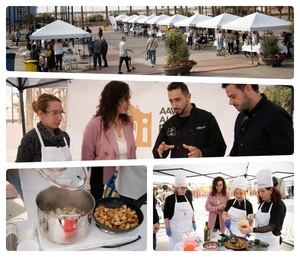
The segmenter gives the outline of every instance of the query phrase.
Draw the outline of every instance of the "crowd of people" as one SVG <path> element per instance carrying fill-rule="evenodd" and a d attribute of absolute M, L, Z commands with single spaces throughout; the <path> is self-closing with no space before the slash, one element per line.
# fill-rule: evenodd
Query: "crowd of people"
<path fill-rule="evenodd" d="M 210 191 L 206 199 L 205 208 L 208 218 L 202 222 L 208 221 L 211 240 L 215 235 L 224 234 L 230 237 L 231 233 L 240 237 L 249 237 L 250 232 L 255 239 L 263 241 L 269 245 L 268 250 L 278 250 L 282 240 L 281 233 L 286 213 L 286 208 L 281 191 L 271 171 L 265 169 L 257 172 L 256 177 L 256 192 L 258 200 L 258 209 L 254 210 L 248 194 L 250 183 L 246 177 L 240 176 L 233 178 L 229 184 L 225 182 L 224 177 L 218 176 L 213 179 Z M 203 219 L 201 217 L 197 217 L 194 208 L 196 203 L 194 201 L 187 184 L 185 175 L 181 173 L 176 173 L 174 183 L 172 188 L 168 188 L 165 184 L 160 192 L 156 186 L 154 189 L 154 212 L 155 218 L 153 222 L 154 226 L 153 234 L 155 239 L 154 250 L 159 242 L 155 235 L 161 227 L 159 226 L 160 222 L 157 207 L 162 209 L 165 233 L 169 239 L 169 250 L 178 250 L 183 244 L 184 239 L 192 235 L 192 232 L 197 230 L 196 220 Z"/>

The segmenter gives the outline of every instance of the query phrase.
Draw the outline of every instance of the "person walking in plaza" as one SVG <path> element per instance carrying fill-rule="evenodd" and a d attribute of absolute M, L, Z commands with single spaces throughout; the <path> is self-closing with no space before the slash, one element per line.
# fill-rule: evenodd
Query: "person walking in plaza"
<path fill-rule="evenodd" d="M 225 40 L 227 41 L 228 45 L 228 51 L 231 56 L 234 52 L 234 45 L 235 37 L 231 30 L 228 30 L 225 36 Z"/>
<path fill-rule="evenodd" d="M 124 36 L 122 36 L 121 42 L 119 44 L 119 64 L 118 73 L 120 74 L 124 73 L 121 70 L 122 64 L 124 60 L 126 65 L 127 71 L 127 72 L 131 72 L 131 69 L 129 67 L 129 60 L 128 51 L 132 51 L 131 52 L 133 51 L 127 48 L 126 37 Z"/>
<path fill-rule="evenodd" d="M 259 92 L 259 86 L 256 84 L 222 84 L 222 88 L 224 88 L 229 99 L 229 104 L 234 106 L 239 112 L 235 122 L 234 133 L 234 140 L 232 148 L 230 152 L 230 156 L 244 156 L 275 155 L 291 155 L 294 151 L 294 133 L 292 117 L 285 109 L 269 101 L 265 95 Z"/>
<path fill-rule="evenodd" d="M 100 71 L 102 69 L 101 66 L 102 68 L 101 61 L 101 56 L 102 40 L 99 38 L 98 38 L 93 42 L 92 46 L 93 60 L 94 70 L 96 70 L 97 66 L 97 61 L 98 63 Z"/>
<path fill-rule="evenodd" d="M 62 70 L 63 70 L 62 66 L 63 56 L 63 44 L 62 44 L 60 39 L 57 39 L 57 40 L 54 45 L 54 50 L 56 62 L 56 70 L 58 70 L 58 65 L 61 71 Z"/>
<path fill-rule="evenodd" d="M 107 58 L 106 58 L 108 50 L 108 45 L 107 40 L 103 37 L 102 36 L 101 52 L 101 56 L 103 60 L 104 64 L 103 68 L 104 66 L 104 68 L 108 67 Z"/>
<path fill-rule="evenodd" d="M 46 55 L 47 59 L 47 65 L 48 71 L 52 71 L 54 69 L 55 65 L 55 56 L 53 48 L 53 44 L 52 42 L 48 44 L 47 47 Z"/>
<path fill-rule="evenodd" d="M 169 238 L 169 250 L 176 250 L 176 244 L 183 241 L 184 237 L 189 235 L 196 230 L 196 224 L 195 220 L 194 209 L 192 199 L 187 196 L 186 195 L 187 186 L 186 181 L 186 177 L 182 174 L 179 173 L 175 175 L 175 184 L 174 193 L 166 198 L 164 210 L 164 220 L 166 231 L 166 233 Z"/>
<path fill-rule="evenodd" d="M 156 39 L 156 35 L 154 32 L 148 40 L 147 39 L 146 47 L 146 51 L 147 55 L 150 60 L 152 67 L 153 68 L 156 63 L 156 50 L 158 46 L 158 40 Z"/>
<path fill-rule="evenodd" d="M 212 184 L 211 190 L 206 201 L 205 208 L 209 213 L 208 220 L 208 225 L 211 232 L 211 233 L 219 231 L 221 233 L 225 233 L 225 226 L 224 221 L 222 217 L 222 214 L 227 203 L 229 199 L 229 197 L 227 191 L 226 184 L 224 178 L 223 178 L 219 176 L 213 179 Z"/>
<path fill-rule="evenodd" d="M 201 157 L 224 156 L 226 148 L 225 142 L 215 117 L 210 113 L 204 110 L 197 108 L 195 104 L 191 103 L 191 95 L 187 86 L 187 85 L 181 82 L 172 82 L 167 86 L 168 93 L 168 97 L 175 114 L 164 123 L 159 133 L 152 151 L 154 158 L 166 158 L 171 150 L 171 158 Z"/>
<path fill-rule="evenodd" d="M 219 29 L 217 35 L 216 35 L 217 51 L 217 56 L 223 55 L 222 54 L 224 50 L 224 54 L 225 53 L 224 46 L 224 36 L 222 32 L 223 31 Z"/>
<path fill-rule="evenodd" d="M 255 239 L 259 240 L 268 244 L 268 251 L 273 251 L 280 250 L 279 247 L 282 242 L 281 233 L 286 214 L 287 209 L 285 204 L 282 199 L 282 196 L 279 190 L 273 185 L 272 170 L 260 170 L 256 176 L 257 181 L 258 197 L 259 206 L 257 211 L 254 215 L 250 215 L 245 219 L 239 222 L 239 227 L 240 233 L 245 235 L 250 233 L 255 235 Z M 255 221 L 255 227 L 253 227 L 253 221 Z"/>
<path fill-rule="evenodd" d="M 231 191 L 233 192 L 234 198 L 230 199 L 227 203 L 222 214 L 222 218 L 225 222 L 225 225 L 227 229 L 226 233 L 229 237 L 230 233 L 229 228 L 233 234 L 239 236 L 243 236 L 239 230 L 239 221 L 246 219 L 248 215 L 253 214 L 253 208 L 251 202 L 246 199 L 246 194 L 249 185 L 249 181 L 244 177 L 237 177 L 232 180 Z"/>
<path fill-rule="evenodd" d="M 14 32 L 14 37 L 16 44 L 17 47 L 19 44 L 20 39 L 21 35 L 20 31 L 18 30 L 20 29 L 16 29 L 15 34 Z"/>

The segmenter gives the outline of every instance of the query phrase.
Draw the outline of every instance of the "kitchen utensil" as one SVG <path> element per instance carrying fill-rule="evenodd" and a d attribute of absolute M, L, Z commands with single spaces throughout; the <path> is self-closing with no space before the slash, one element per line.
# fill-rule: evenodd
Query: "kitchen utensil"
<path fill-rule="evenodd" d="M 230 228 L 231 227 L 228 227 L 229 233 L 230 231 L 230 237 L 229 235 L 230 241 L 233 245 L 234 244 L 237 243 L 237 239 L 236 235 L 233 234 Z"/>
<path fill-rule="evenodd" d="M 69 167 L 67 168 L 45 168 L 37 169 L 37 170 L 41 176 L 47 180 L 52 184 L 57 187 L 72 191 L 76 190 L 80 190 L 83 189 L 86 184 L 87 176 L 87 172 L 86 168 L 82 167 Z"/>
<path fill-rule="evenodd" d="M 99 200 L 98 200 L 96 204 L 96 207 L 103 205 L 106 208 L 118 208 L 125 204 L 126 206 L 135 211 L 138 217 L 138 226 L 134 228 L 124 229 L 118 229 L 112 228 L 101 223 L 96 219 L 94 215 L 93 216 L 94 219 L 97 226 L 98 227 L 104 231 L 112 233 L 121 233 L 128 232 L 135 229 L 136 228 L 141 224 L 142 224 L 144 217 L 140 207 L 143 203 L 138 200 L 134 203 L 125 199 L 121 198 L 103 198 Z"/>
<path fill-rule="evenodd" d="M 84 190 L 71 191 L 52 186 L 38 193 L 36 201 L 38 212 L 38 222 L 37 226 L 41 234 L 49 240 L 61 244 L 69 244 L 85 238 L 90 226 L 92 213 L 95 206 L 95 201 L 91 194 Z M 72 208 L 75 210 L 79 210 L 79 213 L 75 212 L 70 214 L 62 212 L 63 208 Z"/>

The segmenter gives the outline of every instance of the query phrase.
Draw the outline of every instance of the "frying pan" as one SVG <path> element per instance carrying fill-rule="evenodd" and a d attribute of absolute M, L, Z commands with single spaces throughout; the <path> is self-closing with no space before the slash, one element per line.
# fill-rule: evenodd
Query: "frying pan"
<path fill-rule="evenodd" d="M 224 246 L 228 249 L 234 250 L 235 251 L 239 251 L 246 250 L 247 246 L 247 242 L 248 240 L 246 238 L 242 237 L 236 236 L 236 239 L 239 239 L 245 242 L 244 247 L 237 249 L 232 247 L 232 248 L 225 245 L 226 242 L 230 242 L 230 239 L 227 235 L 224 240 Z"/>
<path fill-rule="evenodd" d="M 125 229 L 115 229 L 100 223 L 95 217 L 93 213 L 93 218 L 95 222 L 97 227 L 104 231 L 112 233 L 123 233 L 131 231 L 135 229 L 141 225 L 143 221 L 144 217 L 143 213 L 138 205 L 138 199 L 134 204 L 133 202 L 126 199 L 120 198 L 103 198 L 97 201 L 96 202 L 96 208 L 99 206 L 104 205 L 104 207 L 109 208 L 116 208 L 120 207 L 125 204 L 126 206 L 135 211 L 138 217 L 138 226 L 133 228 Z"/>

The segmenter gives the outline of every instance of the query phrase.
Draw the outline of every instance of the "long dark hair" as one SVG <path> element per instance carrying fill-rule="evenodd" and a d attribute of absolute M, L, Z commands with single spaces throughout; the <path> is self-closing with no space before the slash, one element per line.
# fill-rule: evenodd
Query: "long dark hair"
<path fill-rule="evenodd" d="M 264 189 L 269 190 L 271 190 L 272 188 L 271 201 L 274 202 L 280 202 L 278 201 L 282 200 L 282 196 L 279 190 L 275 187 L 269 187 Z M 263 202 L 262 198 L 260 196 L 258 192 L 258 202 L 261 203 Z"/>
<path fill-rule="evenodd" d="M 110 81 L 104 88 L 101 94 L 100 102 L 98 106 L 97 105 L 97 110 L 95 116 L 96 117 L 101 116 L 103 120 L 104 128 L 106 130 L 110 127 L 117 116 L 119 103 L 121 99 L 129 100 L 130 98 L 130 90 L 129 86 L 125 82 L 119 81 Z M 131 117 L 127 114 L 120 114 L 119 117 L 121 121 L 126 123 L 131 122 Z"/>
<path fill-rule="evenodd" d="M 223 193 L 221 194 L 225 196 L 227 195 L 226 184 L 224 178 L 220 177 L 222 176 L 217 176 L 219 177 L 216 177 L 213 179 L 211 191 L 211 195 L 214 196 L 218 193 L 216 189 L 217 184 L 220 180 L 223 184 L 223 187 L 221 193 Z"/>

